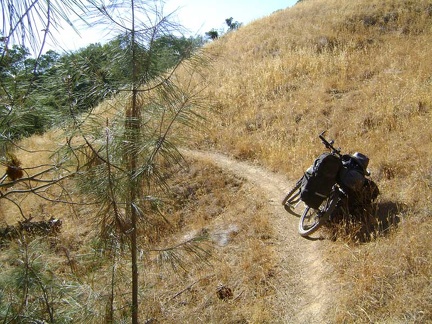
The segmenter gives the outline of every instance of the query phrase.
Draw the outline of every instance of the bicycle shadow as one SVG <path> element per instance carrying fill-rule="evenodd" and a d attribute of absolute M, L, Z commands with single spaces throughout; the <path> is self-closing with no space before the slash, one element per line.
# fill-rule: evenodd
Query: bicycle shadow
<path fill-rule="evenodd" d="M 401 220 L 401 215 L 406 212 L 407 206 L 402 203 L 387 201 L 378 204 L 376 213 L 375 217 L 377 220 L 377 231 L 381 234 L 385 234 L 389 232 L 393 227 L 397 227 Z"/>
<path fill-rule="evenodd" d="M 383 202 L 378 202 L 370 209 L 356 215 L 349 215 L 348 217 L 342 214 L 335 215 L 329 223 L 327 227 L 330 232 L 331 240 L 335 241 L 339 239 L 348 240 L 361 243 L 366 243 L 371 241 L 377 237 L 384 236 L 391 232 L 391 230 L 397 227 L 401 220 L 402 214 L 406 211 L 407 207 L 403 203 L 388 201 L 381 201 Z"/>

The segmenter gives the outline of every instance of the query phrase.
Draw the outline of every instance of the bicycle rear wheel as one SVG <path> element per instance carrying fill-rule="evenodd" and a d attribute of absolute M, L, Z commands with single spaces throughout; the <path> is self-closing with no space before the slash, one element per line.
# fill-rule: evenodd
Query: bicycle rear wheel
<path fill-rule="evenodd" d="M 300 216 L 299 213 L 296 213 L 295 210 L 301 200 L 300 197 L 301 190 L 300 192 L 301 180 L 301 178 L 296 184 L 287 194 L 282 201 L 282 205 L 283 205 L 286 211 L 296 216 Z"/>
<path fill-rule="evenodd" d="M 334 210 L 338 202 L 339 198 L 336 190 L 333 190 L 331 194 L 325 199 L 317 209 L 312 208 L 308 206 L 304 210 L 299 222 L 298 232 L 301 236 L 306 237 L 312 234 L 318 230 L 323 224 L 327 222 L 330 216 Z"/>

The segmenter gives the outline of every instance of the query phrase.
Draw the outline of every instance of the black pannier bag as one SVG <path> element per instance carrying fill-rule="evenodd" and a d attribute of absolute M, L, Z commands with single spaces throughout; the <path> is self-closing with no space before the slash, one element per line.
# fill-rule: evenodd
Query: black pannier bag
<path fill-rule="evenodd" d="M 369 203 L 373 201 L 377 198 L 379 194 L 379 190 L 377 185 L 371 180 L 366 178 L 365 174 L 369 175 L 367 169 L 356 161 L 356 159 L 348 155 L 343 155 L 342 158 L 342 166 L 340 169 L 337 182 L 348 194 L 350 196 L 354 197 L 357 202 L 361 204 Z"/>
<path fill-rule="evenodd" d="M 348 192 L 350 196 L 351 195 L 361 192 L 363 188 L 366 179 L 364 173 L 364 171 L 360 165 L 353 159 L 348 155 L 342 156 L 342 166 L 340 169 L 338 177 L 338 182 L 344 190 Z"/>
<path fill-rule="evenodd" d="M 336 182 L 338 173 L 342 165 L 340 159 L 335 155 L 331 153 L 323 153 L 315 160 L 313 165 L 307 170 L 303 177 L 301 187 L 301 200 L 307 205 L 312 208 L 317 209 L 326 198 L 327 198 Z"/>

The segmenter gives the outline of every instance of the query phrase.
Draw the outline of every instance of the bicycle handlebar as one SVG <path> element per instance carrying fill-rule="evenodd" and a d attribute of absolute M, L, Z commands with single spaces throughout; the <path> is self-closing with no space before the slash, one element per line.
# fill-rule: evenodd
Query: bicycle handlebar
<path fill-rule="evenodd" d="M 319 137 L 324 145 L 325 145 L 325 147 L 329 149 L 334 153 L 340 156 L 341 156 L 341 149 L 336 149 L 333 145 L 334 141 L 332 139 L 330 142 L 325 139 L 324 135 L 326 132 L 327 131 L 323 131 L 323 132 L 319 134 Z"/>

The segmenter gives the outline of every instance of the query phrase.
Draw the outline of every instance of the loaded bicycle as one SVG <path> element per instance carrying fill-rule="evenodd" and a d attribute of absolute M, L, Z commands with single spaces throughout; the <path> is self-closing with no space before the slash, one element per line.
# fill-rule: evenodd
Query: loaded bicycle
<path fill-rule="evenodd" d="M 284 208 L 290 213 L 300 217 L 298 231 L 301 236 L 306 237 L 317 231 L 321 226 L 329 221 L 336 214 L 342 214 L 349 217 L 354 217 L 368 212 L 379 193 L 377 185 L 369 178 L 370 174 L 368 170 L 369 157 L 356 151 L 353 155 L 341 153 L 341 148 L 334 148 L 334 140 L 329 141 L 324 137 L 325 131 L 319 134 L 319 139 L 329 151 L 322 154 L 316 158 L 312 166 L 305 171 L 303 175 L 286 195 L 282 201 Z M 300 203 L 304 203 L 305 207 L 299 215 L 297 211 Z"/>

